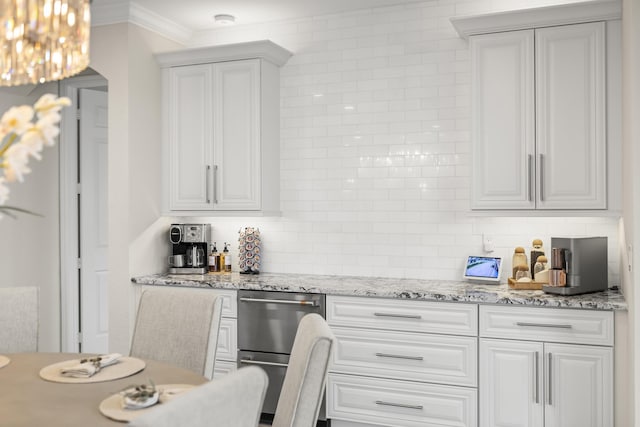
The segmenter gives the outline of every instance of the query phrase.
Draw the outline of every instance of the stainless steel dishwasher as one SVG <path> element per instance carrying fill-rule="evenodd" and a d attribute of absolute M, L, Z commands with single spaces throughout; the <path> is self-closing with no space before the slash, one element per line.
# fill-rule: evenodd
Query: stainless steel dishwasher
<path fill-rule="evenodd" d="M 275 411 L 282 386 L 299 321 L 308 313 L 317 313 L 325 318 L 325 294 L 296 293 L 269 291 L 253 291 L 239 290 L 238 295 L 238 367 L 254 364 L 264 368 L 269 378 L 269 384 L 263 407 L 263 413 L 273 415 Z M 324 401 L 319 416 L 319 420 L 327 420 Z"/>

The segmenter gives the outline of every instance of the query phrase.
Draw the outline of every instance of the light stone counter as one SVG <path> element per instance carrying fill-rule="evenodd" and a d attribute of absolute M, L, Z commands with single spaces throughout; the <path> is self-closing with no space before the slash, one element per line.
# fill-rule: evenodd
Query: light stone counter
<path fill-rule="evenodd" d="M 454 281 L 363 277 L 265 273 L 257 275 L 243 275 L 236 273 L 216 273 L 203 275 L 150 275 L 131 278 L 133 283 L 146 285 L 255 290 L 318 293 L 334 295 L 360 296 L 441 301 L 536 306 L 610 310 L 627 310 L 627 305 L 622 294 L 616 290 L 573 296 L 563 296 L 548 294 L 541 291 L 511 290 L 507 284 L 495 285 L 480 285 Z"/>

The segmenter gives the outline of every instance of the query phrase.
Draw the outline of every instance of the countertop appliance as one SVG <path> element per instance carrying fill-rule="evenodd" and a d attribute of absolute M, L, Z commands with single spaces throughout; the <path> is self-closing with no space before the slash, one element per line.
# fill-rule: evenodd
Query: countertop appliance
<path fill-rule="evenodd" d="M 562 272 L 562 281 L 566 282 L 559 286 L 543 286 L 543 292 L 565 295 L 574 295 L 607 290 L 608 286 L 607 273 L 608 266 L 607 249 L 607 237 L 556 238 L 552 236 L 551 241 L 552 252 L 550 272 Z"/>
<path fill-rule="evenodd" d="M 169 274 L 206 274 L 208 270 L 207 265 L 207 250 L 210 239 L 210 224 L 172 224 L 169 229 L 169 239 L 171 247 L 171 255 L 168 260 L 169 266 Z"/>
<path fill-rule="evenodd" d="M 257 365 L 265 370 L 269 378 L 269 384 L 263 407 L 263 414 L 268 418 L 274 414 L 282 386 L 299 321 L 308 313 L 317 313 L 325 318 L 325 294 L 316 294 L 266 291 L 260 291 L 238 290 L 238 366 Z M 327 420 L 324 400 L 319 415 L 319 420 Z"/>

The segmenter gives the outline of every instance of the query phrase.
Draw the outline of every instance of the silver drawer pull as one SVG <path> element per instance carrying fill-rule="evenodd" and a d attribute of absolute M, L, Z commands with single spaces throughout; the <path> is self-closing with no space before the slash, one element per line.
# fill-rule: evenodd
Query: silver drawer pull
<path fill-rule="evenodd" d="M 571 329 L 573 325 L 567 324 L 550 324 L 538 323 L 520 322 L 516 322 L 517 327 L 518 326 L 529 327 L 541 327 L 554 328 L 567 329 Z"/>
<path fill-rule="evenodd" d="M 422 316 L 418 315 L 399 314 L 393 313 L 389 313 L 373 312 L 374 316 L 381 317 L 393 317 L 397 318 L 414 319 L 422 319 Z"/>
<path fill-rule="evenodd" d="M 247 302 L 268 303 L 285 304 L 298 305 L 313 306 L 317 306 L 317 303 L 315 301 L 301 300 L 292 300 L 272 299 L 250 298 L 245 297 L 241 297 L 239 301 Z"/>
<path fill-rule="evenodd" d="M 416 405 L 397 403 L 377 400 L 375 403 L 378 405 L 405 408 L 412 409 L 421 410 L 423 409 L 423 405 Z"/>
<path fill-rule="evenodd" d="M 413 356 L 399 355 L 383 353 L 375 353 L 376 357 L 393 358 L 411 360 L 416 360 L 420 361 L 424 360 L 424 357 L 420 356 Z"/>
<path fill-rule="evenodd" d="M 253 360 L 247 359 L 241 359 L 239 363 L 246 364 L 259 365 L 270 366 L 283 367 L 287 368 L 288 364 L 274 362 L 260 361 Z"/>

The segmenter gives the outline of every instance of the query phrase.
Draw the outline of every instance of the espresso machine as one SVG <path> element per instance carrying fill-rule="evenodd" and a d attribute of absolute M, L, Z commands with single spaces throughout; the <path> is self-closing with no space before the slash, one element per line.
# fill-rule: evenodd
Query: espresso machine
<path fill-rule="evenodd" d="M 549 274 L 549 285 L 543 286 L 543 291 L 548 293 L 564 295 L 574 295 L 607 290 L 608 282 L 607 237 L 557 238 L 551 237 L 551 254 Z"/>
<path fill-rule="evenodd" d="M 168 259 L 169 267 L 169 274 L 204 274 L 208 272 L 207 263 L 207 250 L 210 239 L 210 224 L 171 224 L 169 231 L 169 239 L 171 246 L 171 254 Z"/>

